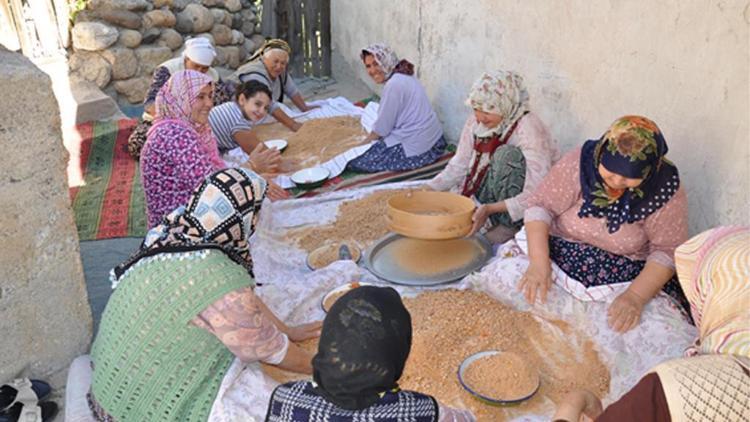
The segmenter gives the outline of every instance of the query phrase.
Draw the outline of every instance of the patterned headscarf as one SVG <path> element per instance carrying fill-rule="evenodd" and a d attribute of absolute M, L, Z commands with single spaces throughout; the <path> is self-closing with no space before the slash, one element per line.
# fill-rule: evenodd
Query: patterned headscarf
<path fill-rule="evenodd" d="M 623 223 L 631 223 L 644 219 L 666 204 L 679 188 L 680 181 L 677 169 L 665 156 L 668 150 L 666 142 L 659 128 L 653 121 L 641 116 L 625 116 L 616 120 L 599 140 L 589 140 L 583 145 L 580 161 L 580 180 L 584 202 L 577 215 L 582 218 L 590 216 L 600 218 L 606 218 L 609 233 L 615 233 Z M 611 172 L 630 178 L 644 178 L 643 182 L 636 188 L 628 189 L 619 197 L 613 198 L 607 193 L 603 180 L 598 169 L 600 163 Z"/>
<path fill-rule="evenodd" d="M 324 321 L 317 354 L 313 359 L 313 376 L 318 393 L 341 408 L 352 410 L 364 409 L 375 403 L 382 393 L 396 389 L 410 351 L 412 338 L 411 316 L 394 289 L 387 287 L 363 286 L 349 292 L 334 303 Z"/>
<path fill-rule="evenodd" d="M 192 109 L 197 100 L 200 90 L 207 85 L 213 85 L 213 79 L 208 75 L 192 70 L 183 70 L 174 73 L 158 92 L 155 102 L 156 112 L 155 122 L 151 130 L 154 130 L 163 124 L 176 124 L 193 129 L 198 135 L 201 146 L 209 157 L 216 168 L 226 167 L 218 152 L 218 145 L 208 122 L 202 124 L 192 121 L 191 116 Z"/>
<path fill-rule="evenodd" d="M 246 268 L 251 277 L 253 266 L 248 241 L 255 229 L 255 221 L 265 196 L 266 180 L 250 170 L 243 168 L 233 168 L 218 171 L 210 175 L 195 189 L 186 206 L 179 207 L 165 217 L 160 225 L 155 227 L 148 232 L 140 249 L 132 257 L 112 271 L 111 278 L 114 286 L 130 267 L 143 258 L 165 252 L 173 252 L 214 248 L 221 249 L 234 261 Z"/>
<path fill-rule="evenodd" d="M 496 127 L 490 128 L 479 122 L 474 126 L 474 146 L 470 163 L 469 172 L 466 176 L 462 192 L 463 196 L 472 196 L 477 192 L 483 181 L 495 150 L 507 142 L 523 116 L 529 112 L 529 95 L 523 83 L 523 78 L 515 72 L 499 70 L 489 73 L 484 73 L 474 83 L 465 103 L 473 109 L 504 116 L 502 120 Z"/>
<path fill-rule="evenodd" d="M 708 230 L 692 238 L 677 248 L 675 252 L 675 261 L 678 278 L 691 307 L 691 312 L 699 332 L 699 339 L 694 348 L 689 349 L 688 354 L 728 354 L 750 358 L 750 292 L 747 285 L 750 278 L 750 227 L 734 226 L 725 226 Z"/>
<path fill-rule="evenodd" d="M 265 52 L 276 49 L 281 50 L 285 52 L 291 57 L 292 52 L 291 48 L 288 43 L 284 40 L 280 39 L 267 39 L 264 43 L 260 48 L 259 47 L 248 60 L 248 63 L 262 56 Z"/>
<path fill-rule="evenodd" d="M 360 56 L 363 62 L 367 53 L 371 54 L 376 62 L 381 68 L 385 74 L 385 80 L 387 80 L 395 73 L 401 73 L 407 75 L 414 75 L 414 66 L 407 60 L 399 60 L 394 51 L 387 45 L 383 43 L 374 43 L 362 49 Z"/>

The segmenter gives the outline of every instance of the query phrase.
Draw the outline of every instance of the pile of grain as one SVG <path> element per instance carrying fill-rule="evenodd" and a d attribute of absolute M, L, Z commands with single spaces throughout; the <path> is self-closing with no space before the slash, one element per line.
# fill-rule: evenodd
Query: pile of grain
<path fill-rule="evenodd" d="M 539 321 L 527 312 L 520 312 L 504 305 L 485 294 L 473 291 L 443 290 L 423 293 L 415 298 L 403 300 L 411 314 L 413 327 L 413 345 L 400 384 L 402 388 L 432 395 L 446 405 L 471 409 L 479 421 L 500 421 L 526 413 L 542 413 L 545 409 L 545 397 L 557 403 L 571 390 L 585 388 L 602 397 L 609 391 L 610 373 L 602 363 L 590 340 L 561 321 Z M 539 370 L 541 386 L 533 398 L 515 407 L 505 408 L 489 406 L 478 401 L 461 387 L 456 375 L 457 368 L 466 357 L 477 352 L 491 349 L 512 352 L 524 357 L 528 365 Z M 292 374 L 275 372 L 271 376 L 285 383 Z M 305 378 L 293 374 L 294 379 Z"/>
<path fill-rule="evenodd" d="M 287 140 L 288 146 L 282 156 L 289 164 L 284 167 L 287 172 L 292 172 L 321 164 L 348 150 L 361 144 L 367 135 L 361 126 L 359 118 L 347 116 L 315 119 L 303 123 L 301 129 L 297 132 L 293 132 L 277 122 L 270 124 L 257 126 L 254 130 L 256 135 L 262 141 L 279 138 Z"/>
<path fill-rule="evenodd" d="M 339 207 L 336 221 L 328 225 L 289 230 L 285 235 L 286 239 L 295 244 L 309 253 L 322 245 L 334 242 L 340 242 L 354 245 L 364 250 L 374 241 L 384 236 L 389 231 L 385 216 L 388 198 L 408 190 L 380 190 L 360 199 L 345 201 Z"/>
<path fill-rule="evenodd" d="M 535 391 L 539 383 L 538 372 L 531 368 L 521 356 L 510 352 L 502 352 L 497 354 L 483 357 L 473 362 L 465 370 L 463 374 L 464 383 L 475 392 L 485 397 L 494 399 L 511 401 L 526 397 Z"/>

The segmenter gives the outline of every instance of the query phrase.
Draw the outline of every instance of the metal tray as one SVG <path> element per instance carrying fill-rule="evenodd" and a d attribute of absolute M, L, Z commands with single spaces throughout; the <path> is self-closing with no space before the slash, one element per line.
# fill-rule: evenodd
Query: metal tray
<path fill-rule="evenodd" d="M 492 245 L 483 235 L 475 235 L 467 239 L 476 243 L 478 250 L 476 257 L 467 264 L 459 268 L 452 269 L 446 272 L 427 275 L 413 273 L 399 266 L 396 260 L 392 258 L 390 251 L 394 243 L 406 237 L 398 234 L 391 233 L 377 241 L 365 252 L 364 264 L 367 269 L 380 279 L 397 284 L 413 286 L 432 286 L 459 280 L 472 272 L 481 268 L 493 256 Z"/>

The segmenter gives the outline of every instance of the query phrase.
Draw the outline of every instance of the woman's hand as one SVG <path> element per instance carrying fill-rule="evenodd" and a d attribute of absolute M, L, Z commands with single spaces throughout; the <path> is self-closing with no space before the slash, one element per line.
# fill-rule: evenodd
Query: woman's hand
<path fill-rule="evenodd" d="M 304 124 L 296 121 L 293 121 L 290 126 L 290 129 L 295 132 L 299 131 L 299 130 L 302 126 Z"/>
<path fill-rule="evenodd" d="M 607 321 L 611 329 L 619 333 L 627 332 L 638 325 L 644 307 L 647 301 L 642 298 L 630 289 L 628 289 L 614 299 L 607 311 Z"/>
<path fill-rule="evenodd" d="M 522 278 L 518 286 L 518 290 L 523 292 L 526 300 L 529 304 L 534 304 L 538 294 L 541 303 L 545 303 L 548 291 L 552 285 L 551 270 L 551 265 L 549 259 L 545 262 L 537 262 L 532 260 L 526 272 Z"/>
<path fill-rule="evenodd" d="M 483 204 L 478 207 L 475 211 L 472 217 L 473 223 L 472 229 L 470 235 L 477 233 L 485 224 L 487 220 L 491 214 L 507 212 L 507 208 L 504 201 L 494 203 L 488 204 Z"/>
<path fill-rule="evenodd" d="M 288 191 L 284 189 L 277 184 L 271 181 L 271 175 L 263 175 L 267 182 L 267 187 L 266 196 L 272 201 L 287 199 L 291 197 Z"/>
<path fill-rule="evenodd" d="M 260 174 L 274 174 L 278 172 L 281 161 L 281 154 L 276 148 L 267 148 L 263 142 L 260 142 L 252 151 L 247 162 L 250 169 Z"/>
<path fill-rule="evenodd" d="M 322 321 L 318 321 L 309 323 L 287 328 L 286 333 L 290 340 L 294 342 L 300 342 L 308 339 L 315 338 L 319 337 L 321 333 Z"/>

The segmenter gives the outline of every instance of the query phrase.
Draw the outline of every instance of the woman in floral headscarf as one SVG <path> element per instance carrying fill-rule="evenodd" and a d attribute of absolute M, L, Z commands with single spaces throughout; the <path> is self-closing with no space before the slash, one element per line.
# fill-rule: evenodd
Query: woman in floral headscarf
<path fill-rule="evenodd" d="M 608 323 L 614 331 L 625 332 L 637 326 L 645 304 L 662 290 L 687 311 L 686 297 L 674 276 L 674 249 L 687 239 L 687 199 L 675 165 L 666 159 L 667 144 L 660 130 L 652 120 L 638 116 L 626 116 L 616 120 L 600 139 L 587 141 L 583 146 L 568 153 L 552 168 L 528 202 L 525 219 L 530 264 L 518 287 L 532 304 L 539 295 L 543 303 L 553 278 L 552 262 L 556 265 L 555 282 L 580 300 L 613 300 L 608 309 Z"/>
<path fill-rule="evenodd" d="M 378 140 L 369 150 L 349 163 L 348 168 L 355 171 L 368 173 L 383 171 L 405 171 L 421 167 L 435 162 L 443 153 L 446 145 L 441 126 L 425 92 L 419 81 L 414 76 L 414 66 L 406 60 L 399 60 L 394 52 L 385 44 L 372 44 L 361 51 L 361 57 L 369 75 L 378 84 L 384 84 L 381 101 L 379 105 L 378 116 L 365 142 Z"/>
<path fill-rule="evenodd" d="M 237 358 L 244 364 L 266 363 L 301 373 L 312 374 L 311 355 L 293 342 L 319 336 L 321 322 L 316 322 L 290 327 L 278 319 L 254 292 L 255 281 L 249 243 L 266 190 L 266 183 L 260 176 L 246 169 L 226 169 L 211 174 L 196 188 L 185 205 L 174 210 L 156 227 L 149 232 L 140 249 L 128 260 L 114 269 L 111 276 L 115 289 L 107 304 L 91 353 L 93 373 L 88 401 L 96 421 L 207 421 L 224 377 L 232 377 L 230 367 Z"/>
<path fill-rule="evenodd" d="M 496 243 L 503 243 L 513 236 L 521 227 L 527 199 L 559 157 L 559 150 L 544 124 L 529 108 L 529 97 L 521 76 L 513 72 L 500 70 L 490 73 L 484 73 L 473 85 L 466 102 L 473 110 L 473 114 L 468 117 L 461 135 L 456 153 L 443 171 L 427 183 L 427 187 L 436 190 L 455 190 L 466 196 L 476 198 L 482 205 L 475 211 L 473 232 L 480 230 L 489 219 L 487 236 Z"/>

